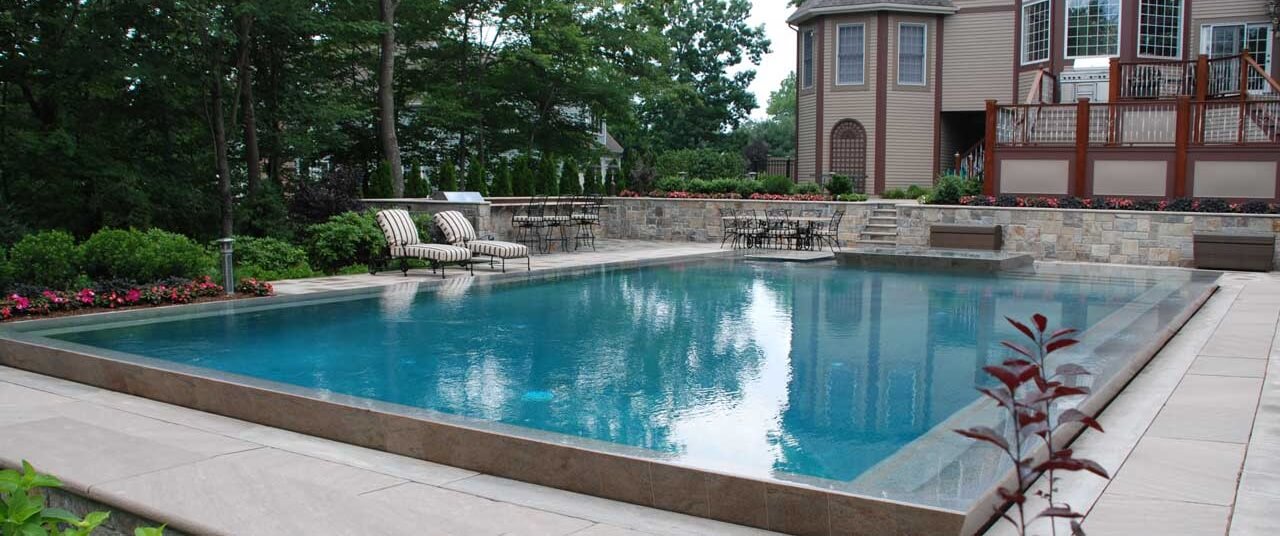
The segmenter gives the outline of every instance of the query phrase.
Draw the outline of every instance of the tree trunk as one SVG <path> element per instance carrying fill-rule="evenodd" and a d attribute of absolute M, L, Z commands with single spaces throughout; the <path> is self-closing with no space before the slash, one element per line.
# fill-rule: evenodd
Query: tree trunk
<path fill-rule="evenodd" d="M 240 14 L 237 21 L 238 47 L 237 71 L 242 114 L 242 124 L 245 148 L 244 155 L 246 165 L 249 194 L 255 194 L 259 189 L 262 172 L 261 167 L 261 160 L 256 130 L 255 108 L 253 90 L 253 75 L 250 57 L 253 20 L 249 14 Z"/>
<path fill-rule="evenodd" d="M 402 197 L 404 193 L 404 184 L 403 169 L 396 131 L 397 126 L 393 87 L 395 60 L 395 13 L 399 0 L 379 0 L 380 20 L 385 26 L 381 41 L 381 50 L 378 79 L 379 139 L 385 160 L 391 168 L 393 193 L 395 197 Z"/>
<path fill-rule="evenodd" d="M 209 118 L 213 135 L 216 165 L 221 203 L 222 237 L 228 238 L 233 236 L 233 199 L 231 189 L 230 168 L 228 158 L 228 151 L 223 106 L 223 82 L 222 59 L 217 52 L 218 47 L 215 45 L 211 54 L 212 64 L 211 108 Z"/>

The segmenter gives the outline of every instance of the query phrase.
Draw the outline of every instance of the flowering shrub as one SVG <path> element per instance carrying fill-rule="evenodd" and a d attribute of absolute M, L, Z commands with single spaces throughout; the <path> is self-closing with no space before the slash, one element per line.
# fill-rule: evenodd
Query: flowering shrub
<path fill-rule="evenodd" d="M 0 300 L 0 321 L 22 316 L 42 316 L 60 312 L 100 309 L 114 309 L 133 306 L 187 304 L 200 299 L 220 297 L 225 289 L 207 276 L 192 280 L 173 278 L 147 286 L 137 287 L 105 288 L 111 285 L 99 285 L 100 289 L 83 288 L 77 291 L 63 291 L 47 290 L 31 295 L 10 294 Z M 273 287 L 268 283 L 252 279 L 244 279 L 236 288 L 239 293 L 254 296 L 269 296 L 275 293 Z"/>
<path fill-rule="evenodd" d="M 739 200 L 744 198 L 740 193 L 693 193 L 685 191 L 679 191 L 669 192 L 657 190 L 644 194 L 624 189 L 617 197 L 636 198 L 644 197 L 674 199 L 703 199 L 726 200 Z M 778 201 L 809 201 L 814 202 L 829 201 L 833 199 L 830 195 L 818 194 L 778 194 L 754 193 L 745 199 L 755 200 Z"/>
<path fill-rule="evenodd" d="M 1013 196 L 1003 195 L 998 197 L 985 195 L 970 195 L 959 198 L 959 204 L 969 206 L 1025 207 L 1112 210 L 1154 211 L 1220 213 L 1266 214 L 1280 214 L 1280 205 L 1258 200 L 1241 203 L 1231 203 L 1217 198 L 1195 199 L 1185 198 L 1158 200 L 1111 197 L 1080 198 L 1076 197 Z"/>
<path fill-rule="evenodd" d="M 782 201 L 830 201 L 831 197 L 827 195 L 809 194 L 793 194 L 789 195 L 775 194 L 757 194 L 750 195 L 750 199 L 755 200 Z"/>
<path fill-rule="evenodd" d="M 237 293 L 247 294 L 255 296 L 269 296 L 274 294 L 273 286 L 270 283 L 251 278 L 247 278 L 240 281 L 236 288 Z"/>

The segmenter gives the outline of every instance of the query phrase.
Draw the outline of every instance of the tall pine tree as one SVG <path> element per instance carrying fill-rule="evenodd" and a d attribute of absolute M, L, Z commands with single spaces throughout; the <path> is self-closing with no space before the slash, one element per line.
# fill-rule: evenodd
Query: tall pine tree
<path fill-rule="evenodd" d="M 526 156 L 521 156 L 516 161 L 515 167 L 512 172 L 513 195 L 523 197 L 534 195 L 536 192 L 534 176 L 534 172 L 532 168 L 530 159 Z"/>
<path fill-rule="evenodd" d="M 465 190 L 479 193 L 483 196 L 488 196 L 489 188 L 487 182 L 485 168 L 478 158 L 473 157 L 469 163 L 466 178 Z"/>
<path fill-rule="evenodd" d="M 544 155 L 540 162 L 539 169 L 537 176 L 537 184 L 536 189 L 537 193 L 554 196 L 559 194 L 559 183 L 557 170 L 558 166 L 554 157 Z"/>
<path fill-rule="evenodd" d="M 496 169 L 494 175 L 494 181 L 490 192 L 493 197 L 508 197 L 513 195 L 513 189 L 511 171 L 511 164 L 503 160 L 499 159 L 496 165 Z"/>
<path fill-rule="evenodd" d="M 452 161 L 446 160 L 437 172 L 435 184 L 437 191 L 452 192 L 458 190 L 457 171 Z"/>
<path fill-rule="evenodd" d="M 583 193 L 589 195 L 594 195 L 602 193 L 600 182 L 598 176 L 598 168 L 594 165 L 589 165 L 587 168 L 583 189 Z"/>
<path fill-rule="evenodd" d="M 576 161 L 570 157 L 562 167 L 562 170 L 559 183 L 559 191 L 561 195 L 577 195 L 581 194 L 581 181 L 578 167 Z"/>

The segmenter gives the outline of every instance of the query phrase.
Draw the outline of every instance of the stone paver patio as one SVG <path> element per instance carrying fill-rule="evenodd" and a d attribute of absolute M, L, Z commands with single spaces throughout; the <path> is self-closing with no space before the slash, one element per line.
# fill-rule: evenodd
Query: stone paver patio
<path fill-rule="evenodd" d="M 74 493 L 165 523 L 181 531 L 206 534 L 407 534 L 547 534 L 604 535 L 649 534 L 766 534 L 758 530 L 513 481 L 249 423 L 0 366 L 0 464 L 11 467 L 25 457 L 45 471 L 61 476 Z M 1280 510 L 1280 365 L 1280 341 L 1275 336 L 1280 314 L 1280 275 L 1228 274 L 1220 290 L 1099 417 L 1107 434 L 1085 433 L 1074 445 L 1080 455 L 1096 459 L 1114 475 L 1113 481 L 1072 475 L 1059 485 L 1068 501 L 1089 514 L 1084 524 L 1090 535 L 1180 534 L 1247 535 L 1275 534 L 1275 512 Z M 535 269 L 694 255 L 718 249 L 706 244 L 602 241 L 598 252 L 534 257 Z M 276 287 L 281 295 L 394 284 L 433 277 L 427 270 L 402 278 L 399 272 L 282 282 Z M 1001 523 L 988 534 L 1013 534 Z"/>

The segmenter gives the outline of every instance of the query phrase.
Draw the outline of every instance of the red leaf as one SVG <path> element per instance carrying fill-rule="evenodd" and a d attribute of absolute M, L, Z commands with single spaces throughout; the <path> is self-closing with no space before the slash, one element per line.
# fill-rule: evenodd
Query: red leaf
<path fill-rule="evenodd" d="M 1006 316 L 1006 320 L 1030 339 L 1034 341 L 1037 339 L 1034 334 L 1029 327 L 1011 318 Z"/>
<path fill-rule="evenodd" d="M 1019 427 L 1024 427 L 1030 424 L 1047 421 L 1048 417 L 1044 412 L 1038 411 L 1033 411 L 1035 412 L 1027 413 L 1023 412 L 1019 413 L 1018 420 Z"/>
<path fill-rule="evenodd" d="M 1007 452 L 1009 449 L 1008 441 L 1001 435 L 991 428 L 979 426 L 971 428 L 967 430 L 954 430 L 959 434 L 969 438 L 994 444 Z"/>
<path fill-rule="evenodd" d="M 1110 478 L 1106 470 L 1096 463 L 1090 460 L 1066 457 L 1048 460 L 1036 466 L 1034 471 L 1043 472 L 1051 470 L 1078 471 L 1087 471 L 1106 479 Z"/>
<path fill-rule="evenodd" d="M 1034 358 L 1030 351 L 1019 345 L 1010 341 L 1002 341 L 1002 345 L 1012 350 L 1029 358 L 1035 359 Z"/>
<path fill-rule="evenodd" d="M 1051 334 L 1049 338 L 1054 339 L 1064 336 L 1076 333 L 1079 331 L 1074 328 L 1064 328 L 1056 331 Z"/>
<path fill-rule="evenodd" d="M 1040 513 L 1037 518 L 1047 517 L 1054 518 L 1084 518 L 1083 514 L 1075 512 L 1068 507 L 1051 506 Z"/>
<path fill-rule="evenodd" d="M 1047 319 L 1044 315 L 1036 313 L 1038 314 L 1033 315 L 1033 320 L 1037 328 L 1039 333 L 1043 333 L 1047 328 Z"/>
<path fill-rule="evenodd" d="M 1091 460 L 1085 459 L 1078 459 L 1076 460 L 1083 464 L 1085 470 L 1097 475 L 1105 479 L 1110 479 L 1109 473 L 1100 465 Z"/>
<path fill-rule="evenodd" d="M 1063 411 L 1059 418 L 1059 423 L 1065 423 L 1078 422 L 1096 430 L 1100 432 L 1105 432 L 1100 425 L 1095 419 L 1075 409 L 1068 409 Z"/>
<path fill-rule="evenodd" d="M 987 366 L 982 369 L 1003 383 L 1011 392 L 1016 391 L 1018 387 L 1022 382 L 1019 381 L 1015 373 L 1003 367 L 995 366 Z"/>
<path fill-rule="evenodd" d="M 1072 346 L 1078 343 L 1080 341 L 1073 339 L 1058 339 L 1060 340 L 1055 340 L 1046 345 L 1045 349 L 1046 353 L 1052 353 L 1060 349 Z"/>
<path fill-rule="evenodd" d="M 1023 493 L 1018 492 L 1014 492 L 1002 487 L 997 490 L 1001 498 L 1007 501 L 1017 504 L 1025 503 L 1026 497 Z"/>
<path fill-rule="evenodd" d="M 1010 408 L 1014 407 L 1014 401 L 1011 395 L 1007 392 L 984 388 L 978 388 L 978 391 L 989 397 L 996 401 L 1001 407 Z"/>

